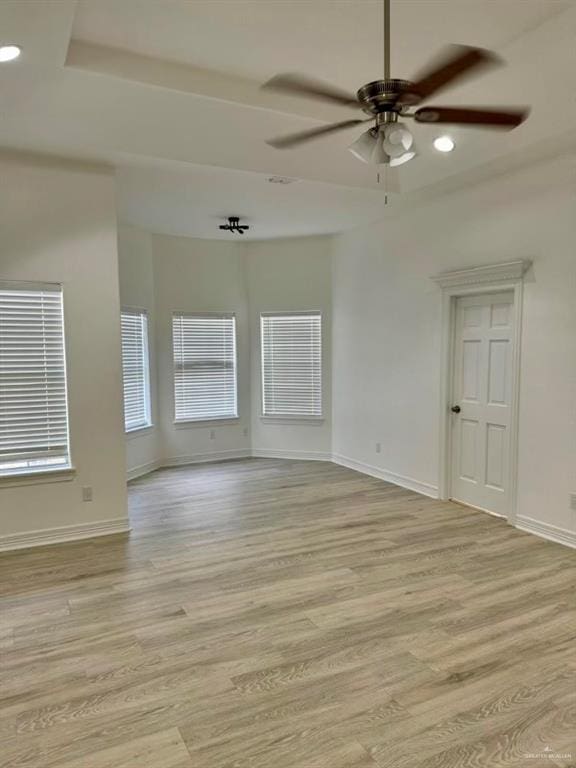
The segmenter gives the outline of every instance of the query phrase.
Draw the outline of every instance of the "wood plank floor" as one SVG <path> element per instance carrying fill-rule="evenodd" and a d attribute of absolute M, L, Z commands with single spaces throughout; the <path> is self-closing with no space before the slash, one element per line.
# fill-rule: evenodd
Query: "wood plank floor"
<path fill-rule="evenodd" d="M 576 552 L 513 529 L 495 518 L 452 504 L 437 502 L 329 463 L 247 460 L 161 471 L 130 484 L 132 534 L 7 554 L 0 558 L 1 612 L 0 766 L 7 768 L 448 768 L 576 766 Z"/>

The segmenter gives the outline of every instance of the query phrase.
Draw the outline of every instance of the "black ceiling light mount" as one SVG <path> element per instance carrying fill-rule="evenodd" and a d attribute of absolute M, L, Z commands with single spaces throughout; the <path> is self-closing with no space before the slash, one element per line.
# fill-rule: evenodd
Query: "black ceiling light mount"
<path fill-rule="evenodd" d="M 219 226 L 220 230 L 228 231 L 232 233 L 242 234 L 250 228 L 248 225 L 241 225 L 239 217 L 235 216 L 228 217 L 228 223 Z"/>

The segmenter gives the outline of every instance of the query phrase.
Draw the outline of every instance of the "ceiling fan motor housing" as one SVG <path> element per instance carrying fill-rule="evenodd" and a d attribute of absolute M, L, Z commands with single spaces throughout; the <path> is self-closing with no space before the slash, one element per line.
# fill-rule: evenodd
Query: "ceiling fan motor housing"
<path fill-rule="evenodd" d="M 376 80 L 362 86 L 357 93 L 357 97 L 361 104 L 364 112 L 374 115 L 384 112 L 401 112 L 402 108 L 407 106 L 405 98 L 399 104 L 399 95 L 407 95 L 410 91 L 413 84 L 409 81 L 398 79 L 390 79 L 386 80 Z"/>

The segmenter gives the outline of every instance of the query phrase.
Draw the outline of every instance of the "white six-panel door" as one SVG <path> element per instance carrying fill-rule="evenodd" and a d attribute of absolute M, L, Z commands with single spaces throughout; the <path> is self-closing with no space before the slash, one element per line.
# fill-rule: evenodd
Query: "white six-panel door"
<path fill-rule="evenodd" d="M 452 475 L 451 496 L 454 500 L 505 516 L 509 510 L 509 475 L 513 348 L 513 292 L 457 298 L 455 318 L 452 403 Z"/>

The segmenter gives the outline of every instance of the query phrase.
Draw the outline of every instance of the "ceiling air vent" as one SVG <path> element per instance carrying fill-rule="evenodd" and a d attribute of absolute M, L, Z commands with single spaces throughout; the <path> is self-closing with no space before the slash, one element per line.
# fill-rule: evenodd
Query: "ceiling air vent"
<path fill-rule="evenodd" d="M 280 176 L 272 176 L 267 179 L 268 183 L 276 184 L 280 184 L 285 185 L 293 183 L 297 180 L 296 179 Z"/>

